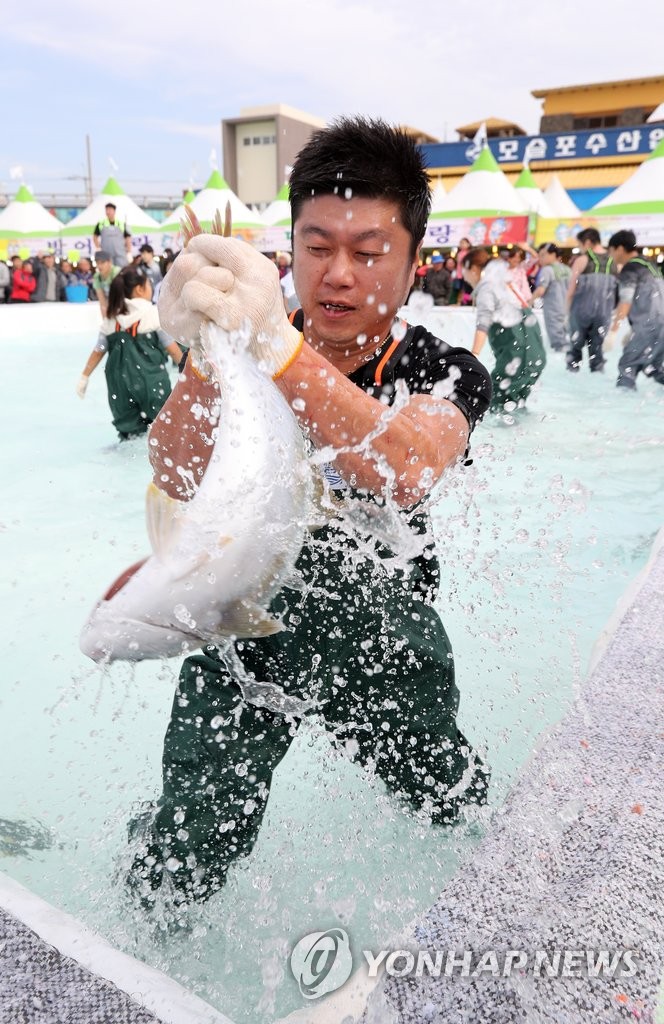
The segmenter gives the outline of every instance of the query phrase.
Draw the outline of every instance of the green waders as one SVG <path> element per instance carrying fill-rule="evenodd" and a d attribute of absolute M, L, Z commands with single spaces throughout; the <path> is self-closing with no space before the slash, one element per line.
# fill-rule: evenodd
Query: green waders
<path fill-rule="evenodd" d="M 107 337 L 108 353 L 105 366 L 109 403 L 114 425 L 122 439 L 146 432 L 150 423 L 155 419 L 171 391 L 169 378 L 165 366 L 166 356 L 155 331 L 138 333 L 136 324 L 127 330 L 117 330 Z"/>
<path fill-rule="evenodd" d="M 521 321 L 511 328 L 495 323 L 489 329 L 488 340 L 496 361 L 491 377 L 492 383 L 492 392 L 491 411 L 501 411 L 507 402 L 525 401 L 544 368 L 547 361 L 540 329 L 534 314 L 524 311 Z"/>
<path fill-rule="evenodd" d="M 455 725 L 459 700 L 450 643 L 426 592 L 431 570 L 415 564 L 410 578 L 389 576 L 386 566 L 359 555 L 341 532 L 329 527 L 315 534 L 300 556 L 298 570 L 307 583 L 305 592 L 286 590 L 271 606 L 289 628 L 268 638 L 238 641 L 235 646 L 248 674 L 281 687 L 288 696 L 316 702 L 332 737 L 339 726 L 339 738 L 363 766 L 370 765 L 394 793 L 427 810 L 436 824 L 453 820 L 464 803 L 485 803 L 489 773 Z M 188 897 L 205 899 L 222 886 L 230 863 L 253 848 L 267 803 L 273 771 L 286 753 L 294 735 L 294 720 L 271 709 L 243 701 L 241 687 L 212 647 L 184 662 L 165 740 L 163 759 L 163 793 L 150 826 L 139 818 L 133 827 L 134 836 L 142 831 L 143 847 L 134 862 L 130 880 L 148 903 L 166 865 L 175 886 Z"/>

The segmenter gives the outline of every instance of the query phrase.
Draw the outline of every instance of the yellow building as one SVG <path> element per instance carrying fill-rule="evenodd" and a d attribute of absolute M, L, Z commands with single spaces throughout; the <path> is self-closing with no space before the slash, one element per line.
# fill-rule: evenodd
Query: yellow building
<path fill-rule="evenodd" d="M 664 137 L 664 117 L 659 121 L 657 109 L 664 101 L 664 76 L 536 90 L 531 94 L 544 102 L 538 136 L 521 135 L 518 125 L 495 118 L 487 118 L 489 146 L 509 180 L 517 180 L 527 151 L 531 169 L 538 185 L 544 190 L 555 173 L 580 210 L 587 210 L 630 176 L 633 171 Z M 472 162 L 471 132 L 479 123 L 458 128 L 460 142 L 424 146 L 433 183 L 440 180 L 447 191 L 459 181 Z"/>

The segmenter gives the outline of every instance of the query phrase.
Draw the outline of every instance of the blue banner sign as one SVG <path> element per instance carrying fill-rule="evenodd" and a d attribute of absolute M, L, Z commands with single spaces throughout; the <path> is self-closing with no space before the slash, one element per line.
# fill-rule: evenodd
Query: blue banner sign
<path fill-rule="evenodd" d="M 614 157 L 632 154 L 648 155 L 664 138 L 664 126 L 641 125 L 637 127 L 615 128 L 596 130 L 490 139 L 488 146 L 499 164 L 522 164 L 525 158 L 532 162 Z M 471 164 L 479 153 L 479 148 L 471 141 L 446 143 L 424 144 L 420 146 L 429 167 L 460 167 Z"/>

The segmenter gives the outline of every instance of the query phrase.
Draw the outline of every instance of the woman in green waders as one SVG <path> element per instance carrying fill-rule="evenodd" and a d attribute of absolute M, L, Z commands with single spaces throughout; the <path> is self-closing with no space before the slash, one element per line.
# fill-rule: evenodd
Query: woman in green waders
<path fill-rule="evenodd" d="M 473 301 L 477 311 L 477 319 L 472 350 L 479 357 L 487 338 L 495 358 L 495 366 L 492 373 L 492 394 L 491 411 L 509 413 L 523 409 L 530 392 L 547 362 L 540 328 L 534 315 L 528 306 L 528 296 L 522 294 L 520 282 L 505 260 L 492 257 L 485 249 L 473 248 L 463 258 L 464 279 L 473 289 Z"/>
<path fill-rule="evenodd" d="M 178 366 L 183 354 L 179 346 L 160 328 L 157 307 L 152 304 L 152 286 L 150 280 L 131 265 L 120 272 L 112 282 L 108 298 L 107 318 L 102 322 L 97 343 L 89 357 L 76 388 L 79 398 L 85 397 L 90 375 L 108 353 L 105 369 L 109 404 L 114 424 L 122 441 L 146 432 L 150 423 L 155 419 L 171 391 L 166 365 L 165 351 Z"/>

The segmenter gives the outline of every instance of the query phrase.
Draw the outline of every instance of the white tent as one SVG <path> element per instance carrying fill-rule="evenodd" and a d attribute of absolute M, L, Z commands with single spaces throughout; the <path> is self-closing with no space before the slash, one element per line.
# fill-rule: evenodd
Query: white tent
<path fill-rule="evenodd" d="M 659 144 L 626 181 L 593 207 L 592 212 L 602 215 L 664 214 L 664 139 Z"/>
<path fill-rule="evenodd" d="M 195 198 L 195 194 L 192 190 L 188 190 L 184 196 L 182 201 L 170 215 L 162 221 L 160 226 L 162 230 L 173 232 L 173 230 L 179 230 L 181 221 L 185 213 L 185 205 L 190 205 Z"/>
<path fill-rule="evenodd" d="M 555 216 L 548 203 L 542 191 L 537 184 L 533 175 L 528 166 L 525 164 L 514 186 L 524 206 L 528 212 L 534 213 L 544 218 L 551 218 Z"/>
<path fill-rule="evenodd" d="M 265 222 L 260 215 L 252 211 L 235 195 L 219 172 L 215 170 L 211 175 L 203 190 L 198 193 L 190 205 L 204 228 L 209 228 L 218 210 L 223 221 L 225 213 L 226 204 L 230 202 L 233 232 L 244 229 L 265 229 Z"/>
<path fill-rule="evenodd" d="M 157 232 L 159 228 L 158 222 L 145 212 L 123 191 L 114 178 L 109 178 L 101 192 L 90 205 L 65 225 L 62 231 L 63 237 L 79 237 L 91 235 L 96 225 L 106 217 L 105 206 L 109 201 L 116 205 L 116 219 L 121 226 L 125 224 L 132 235 Z"/>
<path fill-rule="evenodd" d="M 448 195 L 441 181 L 438 180 L 432 191 L 431 215 L 441 213 L 447 210 L 447 201 Z"/>
<path fill-rule="evenodd" d="M 59 237 L 63 224 L 45 209 L 43 205 L 34 199 L 33 195 L 25 185 L 21 185 L 14 199 L 0 212 L 0 238 L 9 239 L 19 239 Z"/>
<path fill-rule="evenodd" d="M 580 215 L 580 211 L 574 203 L 562 185 L 558 177 L 554 173 L 549 184 L 544 192 L 544 197 L 551 211 L 550 216 L 554 218 L 572 218 Z"/>
<path fill-rule="evenodd" d="M 289 186 L 286 182 L 279 191 L 276 197 L 263 212 L 262 216 L 265 224 L 269 226 L 277 226 L 290 227 L 291 223 L 291 212 L 289 200 Z"/>
<path fill-rule="evenodd" d="M 445 207 L 438 215 L 434 214 L 431 219 L 453 217 L 495 217 L 505 215 L 526 215 L 526 210 L 516 191 L 500 168 L 488 147 L 484 147 L 468 171 L 446 196 Z"/>

